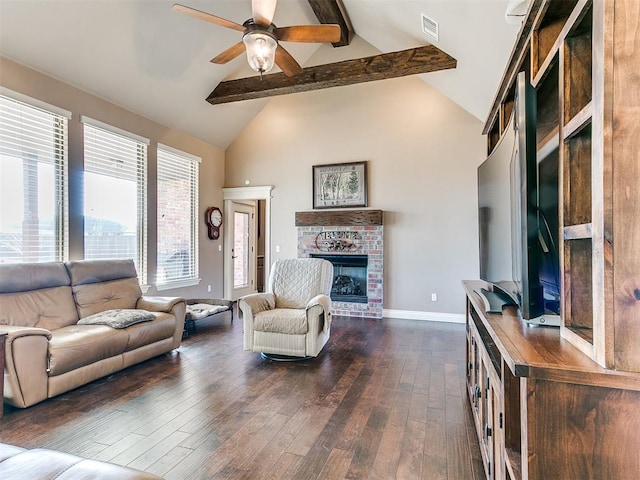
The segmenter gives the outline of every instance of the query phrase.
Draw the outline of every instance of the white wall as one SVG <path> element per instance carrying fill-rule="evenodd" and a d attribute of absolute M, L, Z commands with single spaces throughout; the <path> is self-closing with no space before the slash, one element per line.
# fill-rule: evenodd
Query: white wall
<path fill-rule="evenodd" d="M 296 256 L 295 212 L 312 210 L 312 165 L 367 160 L 369 164 L 368 208 L 384 210 L 385 251 L 384 309 L 425 312 L 464 313 L 464 295 L 460 280 L 478 277 L 477 203 L 476 168 L 485 157 L 485 142 L 480 121 L 417 78 L 408 77 L 273 98 L 227 150 L 225 187 L 243 186 L 248 179 L 252 186 L 273 185 L 271 259 Z M 438 293 L 438 302 L 431 302 L 431 293 Z"/>
<path fill-rule="evenodd" d="M 79 259 L 83 257 L 82 204 L 83 131 L 79 116 L 84 115 L 150 139 L 151 143 L 148 150 L 149 200 L 148 216 L 149 220 L 148 267 L 149 282 L 153 283 L 155 276 L 156 235 L 155 226 L 156 146 L 158 142 L 201 157 L 200 176 L 199 220 L 201 228 L 199 234 L 200 275 L 202 280 L 199 286 L 172 290 L 164 290 L 160 294 L 170 296 L 223 297 L 222 254 L 217 248 L 220 241 L 208 240 L 204 226 L 204 212 L 208 206 L 222 206 L 222 189 L 224 178 L 224 151 L 190 136 L 156 123 L 114 104 L 0 56 L 0 85 L 12 90 L 72 112 L 72 118 L 69 122 L 70 225 L 70 259 Z M 212 284 L 212 293 L 207 293 L 206 286 Z M 148 293 L 153 294 L 155 290 L 153 285 Z"/>

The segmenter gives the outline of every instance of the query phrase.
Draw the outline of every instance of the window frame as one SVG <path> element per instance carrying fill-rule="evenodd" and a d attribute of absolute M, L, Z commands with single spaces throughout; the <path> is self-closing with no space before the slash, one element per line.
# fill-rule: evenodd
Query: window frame
<path fill-rule="evenodd" d="M 31 123 L 24 120 L 23 114 L 17 114 L 22 120 L 12 122 L 9 115 L 0 122 L 8 128 L 0 133 L 0 151 L 6 148 L 1 146 L 2 142 L 6 142 L 7 155 L 18 158 L 32 157 L 37 164 L 51 165 L 53 169 L 53 227 L 53 240 L 52 257 L 39 259 L 39 254 L 43 248 L 41 227 L 39 222 L 43 219 L 38 217 L 37 244 L 38 258 L 35 258 L 33 252 L 25 256 L 23 248 L 19 262 L 36 262 L 63 261 L 68 259 L 69 245 L 69 208 L 68 193 L 69 189 L 68 152 L 69 137 L 68 132 L 68 123 L 72 116 L 72 112 L 0 86 L 1 100 L 8 112 L 13 109 L 17 112 L 21 109 L 28 109 L 24 116 L 32 115 Z M 38 134 L 39 120 L 51 120 L 50 138 Z M 28 132 L 28 134 L 9 135 L 9 127 L 15 127 L 20 132 Z M 26 140 L 31 141 L 29 151 L 25 150 Z M 42 199 L 38 190 L 37 203 L 48 199 Z M 5 258 L 3 261 L 15 262 Z M 42 152 L 46 155 L 39 159 Z M 47 157 L 46 153 L 50 153 L 51 158 Z M 23 169 L 23 182 L 25 173 Z"/>
<path fill-rule="evenodd" d="M 86 186 L 86 175 L 91 172 L 87 167 L 87 129 L 93 129 L 105 138 L 111 136 L 114 141 L 114 146 L 118 147 L 116 141 L 127 142 L 133 142 L 136 151 L 135 166 L 136 196 L 136 237 L 135 241 L 137 258 L 135 260 L 138 278 L 141 285 L 146 285 L 148 274 L 147 247 L 148 239 L 148 147 L 151 141 L 146 138 L 86 116 L 81 116 L 80 119 L 83 124 L 84 156 L 83 178 Z M 83 200 L 83 219 L 83 237 L 85 241 L 87 236 L 86 227 L 86 200 Z M 108 257 L 88 257 L 86 241 L 83 250 L 83 259 L 98 258 L 106 258 Z M 130 258 L 128 257 L 110 256 L 109 258 Z"/>
<path fill-rule="evenodd" d="M 158 142 L 156 151 L 157 155 L 156 170 L 156 190 L 157 194 L 156 207 L 156 274 L 155 287 L 159 291 L 198 285 L 201 281 L 199 274 L 199 182 L 199 168 L 202 158 Z M 170 163 L 174 165 L 183 163 L 185 168 L 178 172 L 190 178 L 189 207 L 190 211 L 187 216 L 189 223 L 190 236 L 186 239 L 189 246 L 189 264 L 192 271 L 192 276 L 171 280 L 159 281 L 161 246 L 160 217 L 162 213 L 160 206 L 161 184 L 161 177 L 165 169 L 170 170 Z M 164 161 L 168 164 L 163 165 Z"/>

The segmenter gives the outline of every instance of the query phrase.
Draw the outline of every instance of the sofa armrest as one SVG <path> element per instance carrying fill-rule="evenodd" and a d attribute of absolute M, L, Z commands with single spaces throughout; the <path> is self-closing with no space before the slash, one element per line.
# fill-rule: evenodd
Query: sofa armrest
<path fill-rule="evenodd" d="M 170 313 L 176 305 L 181 302 L 185 302 L 185 298 L 175 297 L 147 296 L 142 296 L 137 300 L 136 308 L 156 312 L 161 312 Z"/>
<path fill-rule="evenodd" d="M 326 333 L 329 330 L 331 322 L 331 300 L 329 296 L 324 294 L 320 294 L 312 298 L 308 303 L 306 307 L 308 321 L 312 321 L 312 318 L 319 318 L 324 312 L 324 322 L 321 329 Z"/>
<path fill-rule="evenodd" d="M 7 333 L 5 348 L 5 382 L 4 397 L 6 402 L 17 407 L 24 408 L 46 399 L 48 395 L 48 348 L 51 332 L 42 328 L 18 326 L 5 326 L 0 326 L 0 333 Z"/>
<path fill-rule="evenodd" d="M 186 299 L 179 297 L 166 297 L 142 296 L 137 300 L 136 308 L 154 312 L 162 312 L 174 315 L 176 319 L 176 327 L 173 336 L 173 349 L 179 347 L 182 339 L 184 328 L 186 312 Z"/>
<path fill-rule="evenodd" d="M 47 329 L 36 327 L 19 326 L 7 325 L 0 325 L 0 334 L 4 333 L 8 334 L 6 340 L 7 345 L 12 342 L 17 338 L 34 335 L 40 335 L 45 336 L 47 340 L 51 339 L 51 332 Z"/>

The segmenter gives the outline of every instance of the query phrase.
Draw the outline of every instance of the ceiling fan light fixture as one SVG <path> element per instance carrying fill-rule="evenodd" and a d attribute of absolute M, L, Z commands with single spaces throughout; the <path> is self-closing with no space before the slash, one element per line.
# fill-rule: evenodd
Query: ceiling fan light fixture
<path fill-rule="evenodd" d="M 274 36 L 269 33 L 264 31 L 254 30 L 246 33 L 243 37 L 243 41 L 246 47 L 247 59 L 250 66 L 253 70 L 261 74 L 267 73 L 273 68 L 275 61 L 275 52 L 278 45 L 277 41 Z"/>

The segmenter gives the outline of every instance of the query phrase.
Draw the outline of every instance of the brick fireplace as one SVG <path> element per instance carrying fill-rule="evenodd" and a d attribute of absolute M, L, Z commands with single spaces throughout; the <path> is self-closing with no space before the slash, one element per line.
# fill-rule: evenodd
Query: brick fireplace
<path fill-rule="evenodd" d="M 378 210 L 330 211 L 296 212 L 298 257 L 324 257 L 334 263 L 334 275 L 342 277 L 333 279 L 337 281 L 347 278 L 351 281 L 355 281 L 359 290 L 363 292 L 358 299 L 342 295 L 335 296 L 332 292 L 332 313 L 336 315 L 375 318 L 383 318 L 383 236 L 382 211 Z M 365 265 L 366 274 L 355 274 L 352 280 L 346 274 L 351 275 L 349 267 L 356 262 L 356 257 L 367 259 Z M 348 265 L 346 271 L 342 265 Z"/>

